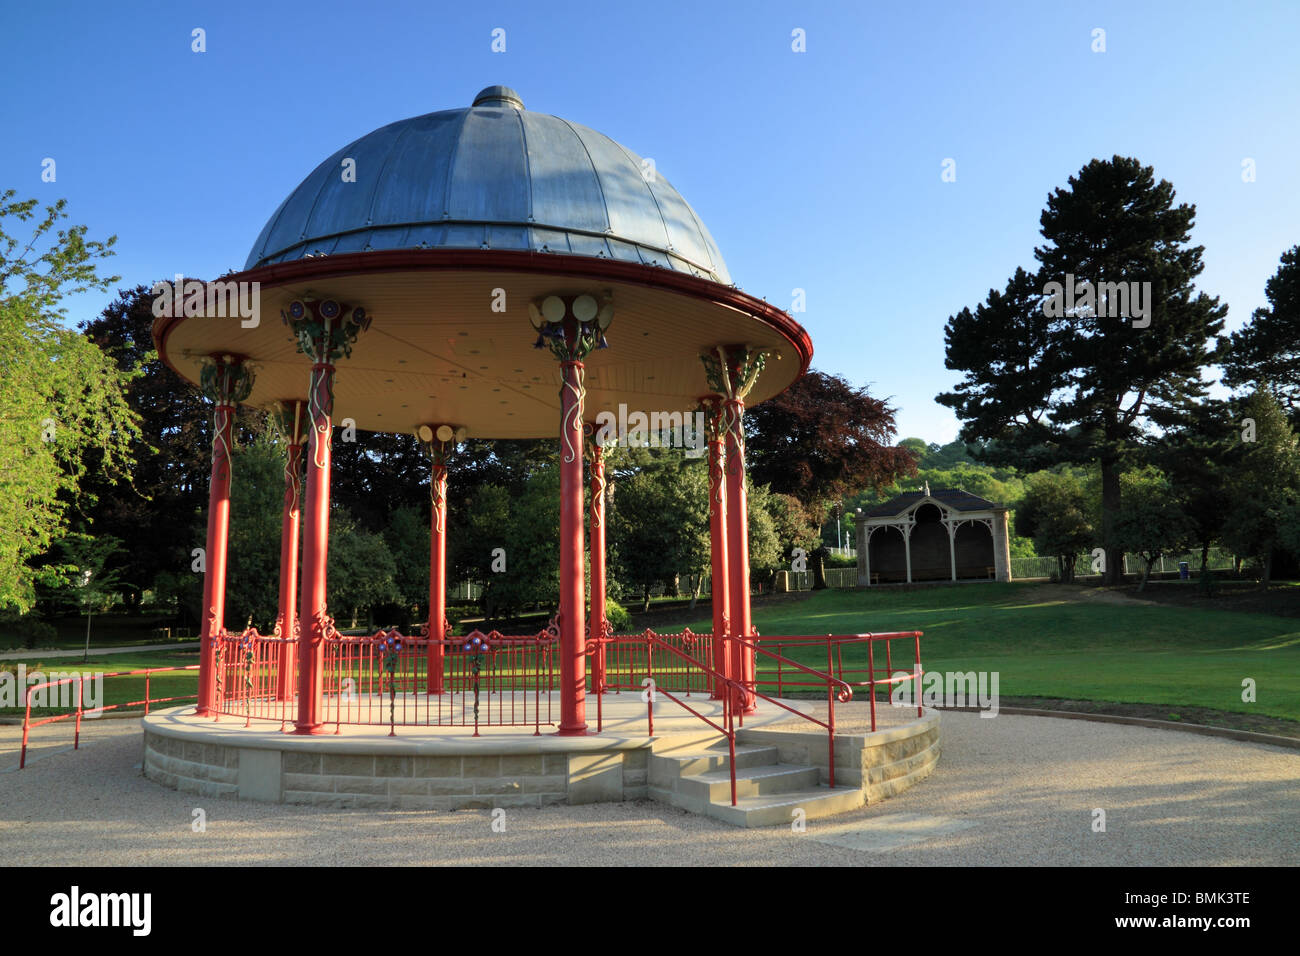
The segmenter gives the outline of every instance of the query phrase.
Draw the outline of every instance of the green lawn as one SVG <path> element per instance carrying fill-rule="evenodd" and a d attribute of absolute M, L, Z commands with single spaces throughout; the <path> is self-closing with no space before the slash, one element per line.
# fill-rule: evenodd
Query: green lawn
<path fill-rule="evenodd" d="M 922 630 L 922 665 L 928 671 L 999 671 L 1003 697 L 1044 697 L 1204 707 L 1300 720 L 1300 620 L 1266 615 L 1157 606 L 1125 606 L 1087 599 L 1045 601 L 1043 585 L 1010 583 L 919 589 L 829 590 L 815 593 L 806 600 L 755 610 L 754 622 L 762 636 L 860 633 L 866 631 Z M 1242 680 L 1255 679 L 1257 703 L 1242 702 Z M 820 655 L 811 652 L 797 658 L 814 665 Z M 702 617 L 691 629 L 708 629 L 710 621 Z M 911 652 L 902 652 L 903 669 L 910 665 Z"/>
<path fill-rule="evenodd" d="M 190 665 L 199 663 L 197 650 L 187 654 L 176 651 L 165 651 L 133 654 L 129 653 L 97 656 L 92 651 L 89 660 L 83 664 L 80 658 L 43 658 L 37 652 L 25 662 L 28 675 L 38 668 L 48 678 L 53 671 L 68 674 L 102 672 L 106 674 L 121 671 Z M 197 671 L 185 671 L 149 676 L 149 696 L 153 699 L 197 694 Z M 145 698 L 145 676 L 105 678 L 103 706 L 141 700 Z M 34 717 L 66 712 L 69 708 L 32 708 Z M 0 716 L 22 716 L 26 708 L 0 708 Z M 16 672 L 18 661 L 0 661 L 0 668 Z M 74 688 L 70 699 L 76 701 Z"/>
<path fill-rule="evenodd" d="M 1002 697 L 1045 697 L 1205 708 L 1300 720 L 1300 620 L 1262 614 L 1198 610 L 1177 607 L 1119 605 L 1092 599 L 1046 600 L 1054 591 L 1035 584 L 985 584 L 942 588 L 823 591 L 804 599 L 755 609 L 755 624 L 763 636 L 922 629 L 922 663 L 927 671 L 998 671 Z M 44 660 L 44 670 L 119 670 L 197 662 L 197 654 L 159 653 L 102 656 L 83 666 L 77 658 Z M 153 680 L 154 696 L 171 696 L 194 691 L 198 680 L 193 672 Z M 106 703 L 143 697 L 142 678 L 107 680 Z M 1257 703 L 1242 702 L 1242 680 L 1248 677 L 1256 681 Z M 710 628 L 707 605 L 701 605 L 702 616 L 689 626 L 702 634 Z M 799 656 L 813 666 L 825 661 L 815 650 Z M 910 651 L 899 646 L 901 670 L 910 666 Z"/>

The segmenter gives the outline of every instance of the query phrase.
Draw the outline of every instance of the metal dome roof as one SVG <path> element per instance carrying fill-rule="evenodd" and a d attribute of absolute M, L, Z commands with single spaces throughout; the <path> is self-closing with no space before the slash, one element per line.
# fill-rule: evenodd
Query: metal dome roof
<path fill-rule="evenodd" d="M 479 93 L 469 108 L 439 111 L 389 124 L 343 147 L 319 165 L 275 211 L 257 239 L 244 268 L 339 253 L 412 248 L 528 250 L 605 258 L 661 267 L 731 285 L 731 279 L 715 241 L 692 208 L 659 173 L 643 173 L 643 159 L 599 132 L 554 116 L 526 110 L 519 95 L 508 87 L 490 86 Z M 347 159 L 355 162 L 355 181 L 344 181 Z"/>

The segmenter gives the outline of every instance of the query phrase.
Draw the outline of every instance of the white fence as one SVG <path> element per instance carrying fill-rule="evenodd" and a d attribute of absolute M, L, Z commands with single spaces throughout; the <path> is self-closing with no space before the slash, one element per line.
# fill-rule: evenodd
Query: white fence
<path fill-rule="evenodd" d="M 1034 578 L 1047 578 L 1058 572 L 1058 566 L 1056 557 L 1020 557 L 1011 559 L 1011 572 L 1013 579 Z M 1201 565 L 1200 551 L 1163 557 L 1152 566 L 1152 574 L 1178 573 L 1180 561 L 1187 561 L 1191 575 L 1199 573 Z M 1208 555 L 1208 567 L 1212 570 L 1228 570 L 1235 568 L 1235 557 L 1231 552 L 1217 548 L 1211 548 Z M 1076 556 L 1075 577 L 1079 578 L 1097 574 L 1093 570 L 1093 558 L 1090 553 Z M 1126 554 L 1124 558 L 1123 574 L 1141 574 L 1145 564 L 1139 556 Z"/>

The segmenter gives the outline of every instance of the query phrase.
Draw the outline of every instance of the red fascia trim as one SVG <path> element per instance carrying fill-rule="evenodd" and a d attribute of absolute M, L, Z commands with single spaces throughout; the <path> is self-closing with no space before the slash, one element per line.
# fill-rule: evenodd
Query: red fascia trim
<path fill-rule="evenodd" d="M 365 274 L 410 271 L 502 271 L 615 281 L 665 290 L 732 307 L 768 324 L 791 343 L 800 356 L 800 377 L 808 371 L 813 353 L 812 341 L 806 330 L 787 313 L 764 301 L 732 287 L 672 270 L 607 259 L 520 250 L 491 250 L 401 249 L 350 253 L 292 260 L 223 276 L 223 281 L 255 281 L 271 286 Z M 156 318 L 152 333 L 160 357 L 175 373 L 181 374 L 166 354 L 166 338 L 183 316 Z"/>

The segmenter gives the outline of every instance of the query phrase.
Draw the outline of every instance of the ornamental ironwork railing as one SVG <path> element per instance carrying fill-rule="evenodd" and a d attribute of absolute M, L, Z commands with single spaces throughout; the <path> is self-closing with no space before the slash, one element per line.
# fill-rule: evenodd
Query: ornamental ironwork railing
<path fill-rule="evenodd" d="M 558 686 L 558 634 L 550 628 L 531 636 L 505 636 L 496 631 L 472 633 L 464 637 L 439 640 L 405 636 L 393 629 L 364 637 L 338 637 L 326 641 L 322 722 L 336 725 L 363 725 L 467 727 L 477 736 L 480 728 L 532 726 L 536 735 L 542 726 L 555 724 L 551 693 Z M 440 644 L 443 650 L 443 692 L 428 694 L 430 647 Z"/>

